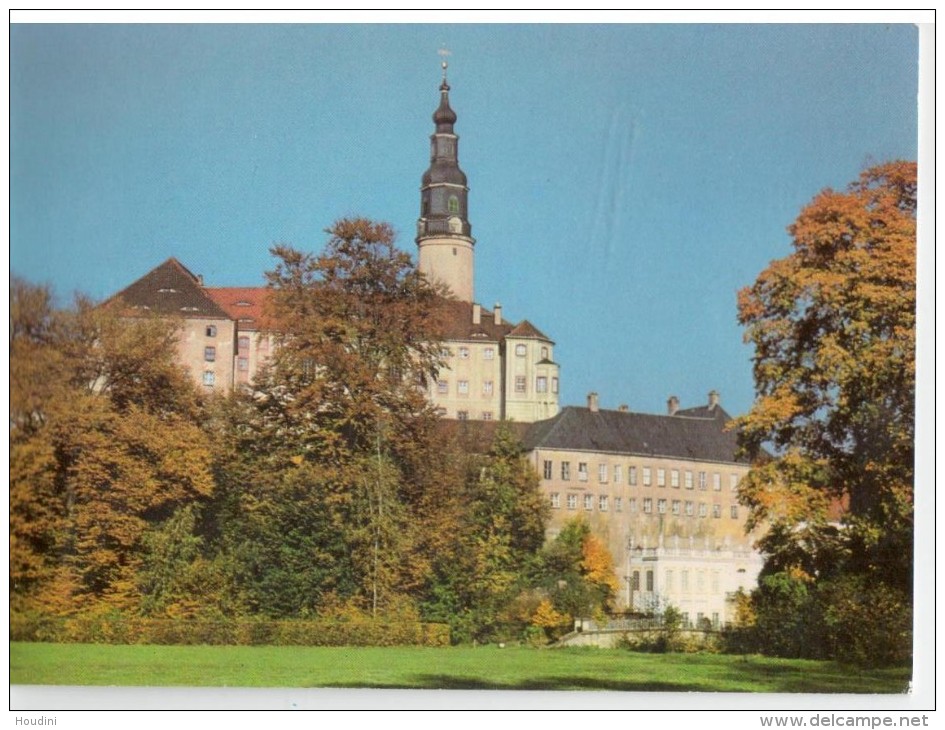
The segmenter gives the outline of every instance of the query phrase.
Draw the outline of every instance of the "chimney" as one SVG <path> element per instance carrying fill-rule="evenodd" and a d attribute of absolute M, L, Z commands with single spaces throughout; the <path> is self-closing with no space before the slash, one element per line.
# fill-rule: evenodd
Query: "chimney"
<path fill-rule="evenodd" d="M 710 410 L 716 408 L 720 403 L 720 394 L 715 390 L 711 390 L 708 395 L 708 406 Z"/>
<path fill-rule="evenodd" d="M 500 303 L 496 303 L 494 307 L 494 321 L 495 325 L 502 325 L 502 306 Z"/>
<path fill-rule="evenodd" d="M 667 412 L 669 416 L 675 415 L 679 408 L 679 400 L 677 396 L 671 395 L 667 401 Z"/>
<path fill-rule="evenodd" d="M 481 325 L 481 305 L 477 303 L 473 303 L 472 308 L 472 320 L 473 324 L 477 325 Z"/>
<path fill-rule="evenodd" d="M 595 392 L 590 392 L 587 397 L 588 409 L 593 413 L 599 412 L 599 403 L 598 394 Z"/>
<path fill-rule="evenodd" d="M 626 413 L 629 412 L 629 406 L 626 404 L 622 404 L 618 406 L 618 411 L 622 413 Z"/>

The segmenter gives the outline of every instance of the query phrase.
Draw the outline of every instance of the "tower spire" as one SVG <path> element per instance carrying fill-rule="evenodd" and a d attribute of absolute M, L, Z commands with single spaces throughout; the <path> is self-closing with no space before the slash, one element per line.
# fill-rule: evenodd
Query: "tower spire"
<path fill-rule="evenodd" d="M 450 105 L 447 75 L 448 63 L 445 57 L 451 54 L 445 47 L 440 49 L 442 76 L 439 105 L 432 116 L 436 128 L 431 136 L 431 155 L 430 164 L 421 181 L 421 209 L 417 227 L 417 243 L 419 251 L 419 267 L 424 273 L 448 285 L 456 297 L 463 301 L 473 301 L 473 240 L 468 219 L 468 194 L 467 179 L 458 162 L 458 136 L 453 129 L 458 117 Z"/>

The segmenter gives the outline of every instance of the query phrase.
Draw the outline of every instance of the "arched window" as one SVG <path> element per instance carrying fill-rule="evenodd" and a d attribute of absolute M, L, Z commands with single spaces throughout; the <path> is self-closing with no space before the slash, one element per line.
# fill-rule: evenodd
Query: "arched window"
<path fill-rule="evenodd" d="M 448 200 L 448 212 L 452 214 L 459 214 L 459 202 L 457 196 L 450 196 Z"/>

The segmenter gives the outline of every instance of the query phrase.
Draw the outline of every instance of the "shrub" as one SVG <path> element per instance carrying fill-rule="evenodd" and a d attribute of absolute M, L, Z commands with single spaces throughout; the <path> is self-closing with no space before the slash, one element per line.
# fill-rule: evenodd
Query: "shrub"
<path fill-rule="evenodd" d="M 11 614 L 11 641 L 38 641 L 66 643 L 199 645 L 395 646 L 404 645 L 447 646 L 450 642 L 449 626 L 442 624 L 427 624 L 414 621 L 372 620 L 368 617 L 351 617 L 344 620 L 257 620 L 223 621 L 145 618 L 111 612 L 61 618 L 30 614 Z"/>

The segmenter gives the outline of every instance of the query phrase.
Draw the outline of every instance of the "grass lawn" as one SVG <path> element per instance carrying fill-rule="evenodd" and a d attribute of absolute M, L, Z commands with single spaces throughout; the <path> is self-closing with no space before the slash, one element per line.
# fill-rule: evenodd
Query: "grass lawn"
<path fill-rule="evenodd" d="M 602 649 L 540 649 L 521 647 L 374 648 L 45 644 L 14 642 L 10 644 L 10 680 L 12 684 L 55 685 L 344 688 L 587 690 L 638 691 L 683 691 L 845 693 L 905 693 L 911 673 L 909 668 L 863 670 L 828 662 L 719 655 L 670 654 L 654 655 Z"/>

